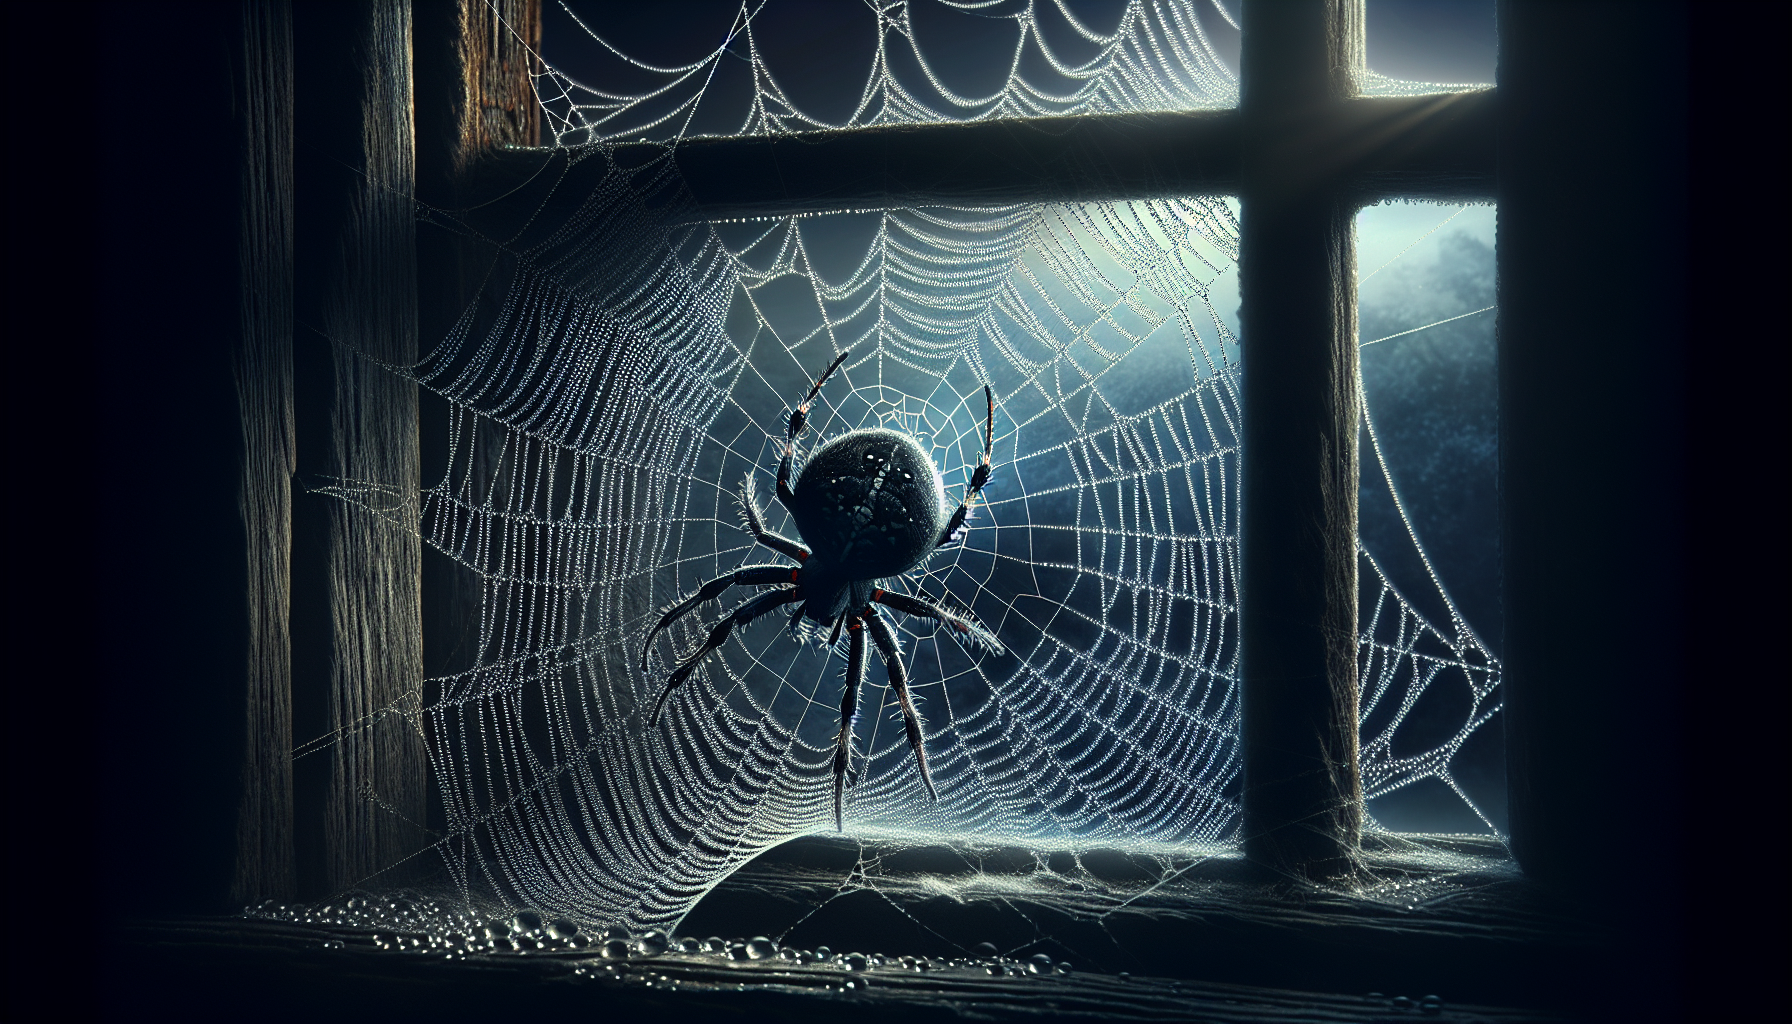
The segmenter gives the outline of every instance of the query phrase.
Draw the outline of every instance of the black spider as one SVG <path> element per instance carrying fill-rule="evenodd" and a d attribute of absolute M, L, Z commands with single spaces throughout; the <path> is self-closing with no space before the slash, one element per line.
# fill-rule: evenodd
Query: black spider
<path fill-rule="evenodd" d="M 938 549 L 960 537 L 970 510 L 990 477 L 993 434 L 993 396 L 986 385 L 985 448 L 957 510 L 946 516 L 944 489 L 930 459 L 917 440 L 902 431 L 861 427 L 820 446 L 803 466 L 793 490 L 790 481 L 793 460 L 813 399 L 848 354 L 839 354 L 789 417 L 787 440 L 777 477 L 777 494 L 807 546 L 765 529 L 749 474 L 742 495 L 744 519 L 756 542 L 798 561 L 799 567 L 777 564 L 747 566 L 703 585 L 696 593 L 669 608 L 645 639 L 642 672 L 654 637 L 674 621 L 735 585 L 779 586 L 745 602 L 713 627 L 705 644 L 673 670 L 654 705 L 649 724 L 656 723 L 667 698 L 705 656 L 725 643 L 731 632 L 780 607 L 802 602 L 790 619 L 794 626 L 803 616 L 832 630 L 828 646 L 837 644 L 843 625 L 850 637 L 837 747 L 833 766 L 835 828 L 841 828 L 843 789 L 849 765 L 858 694 L 867 662 L 866 631 L 881 652 L 904 717 L 908 740 L 930 799 L 937 799 L 895 632 L 877 610 L 878 604 L 908 615 L 934 619 L 993 652 L 1003 651 L 999 640 L 967 614 L 952 612 L 933 602 L 885 590 L 885 581 L 921 565 Z"/>

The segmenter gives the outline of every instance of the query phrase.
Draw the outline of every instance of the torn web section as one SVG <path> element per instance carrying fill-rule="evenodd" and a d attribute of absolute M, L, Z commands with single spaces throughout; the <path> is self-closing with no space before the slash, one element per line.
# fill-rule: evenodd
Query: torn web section
<path fill-rule="evenodd" d="M 1367 208 L 1358 216 L 1359 320 L 1365 411 L 1361 434 L 1360 534 L 1364 552 L 1360 604 L 1361 765 L 1369 815 L 1379 826 L 1396 831 L 1502 833 L 1505 813 L 1504 766 L 1500 705 L 1497 485 L 1497 422 L 1494 321 L 1493 207 L 1398 203 Z"/>

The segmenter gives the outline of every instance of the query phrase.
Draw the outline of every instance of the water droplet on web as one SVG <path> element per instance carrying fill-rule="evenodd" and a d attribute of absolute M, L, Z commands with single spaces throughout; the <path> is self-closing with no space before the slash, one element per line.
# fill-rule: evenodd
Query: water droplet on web
<path fill-rule="evenodd" d="M 1061 976 L 1068 976 L 1072 974 L 1073 968 L 1069 962 L 1059 962 L 1054 967 L 1055 973 Z"/>
<path fill-rule="evenodd" d="M 603 936 L 606 939 L 621 939 L 625 940 L 629 938 L 630 934 L 627 928 L 619 925 L 611 925 L 604 929 Z"/>
<path fill-rule="evenodd" d="M 624 939 L 609 939 L 602 944 L 600 954 L 605 960 L 618 961 L 625 960 L 629 955 L 629 945 Z"/>
<path fill-rule="evenodd" d="M 1027 963 L 1027 970 L 1031 973 L 1037 975 L 1051 974 L 1052 962 L 1048 955 L 1042 953 L 1031 956 Z"/>
<path fill-rule="evenodd" d="M 649 930 L 641 935 L 636 941 L 636 946 L 642 954 L 652 956 L 662 954 L 668 949 L 669 941 L 663 933 L 657 930 Z"/>
<path fill-rule="evenodd" d="M 510 930 L 516 934 L 532 934 L 542 927 L 542 918 L 540 914 L 532 911 L 521 911 L 514 915 L 509 922 Z"/>
<path fill-rule="evenodd" d="M 549 937 L 562 940 L 570 939 L 578 933 L 579 925 L 575 922 L 565 919 L 558 919 L 549 923 L 546 930 Z"/>
<path fill-rule="evenodd" d="M 705 951 L 712 953 L 721 953 L 725 951 L 727 947 L 727 943 L 719 937 L 712 936 L 703 941 L 703 947 Z"/>
<path fill-rule="evenodd" d="M 857 953 L 850 953 L 844 959 L 844 963 L 848 970 L 856 972 L 866 971 L 870 965 L 868 960 L 864 955 Z"/>
<path fill-rule="evenodd" d="M 978 943 L 972 947 L 971 951 L 974 956 L 983 957 L 995 957 L 999 955 L 999 950 L 992 942 L 985 941 Z"/>
<path fill-rule="evenodd" d="M 729 946 L 727 950 L 727 955 L 730 960 L 737 961 L 744 961 L 750 958 L 746 944 L 736 943 Z"/>
<path fill-rule="evenodd" d="M 777 955 L 777 947 L 771 940 L 763 936 L 755 936 L 746 943 L 748 957 L 755 960 L 771 959 Z"/>

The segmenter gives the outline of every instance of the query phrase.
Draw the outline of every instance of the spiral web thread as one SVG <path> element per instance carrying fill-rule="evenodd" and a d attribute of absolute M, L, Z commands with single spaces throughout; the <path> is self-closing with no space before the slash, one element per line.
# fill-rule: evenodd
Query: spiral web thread
<path fill-rule="evenodd" d="M 469 314 L 409 374 L 451 403 L 449 471 L 413 498 L 427 543 L 477 573 L 484 587 L 476 668 L 427 682 L 423 707 L 391 708 L 425 733 L 448 827 L 431 849 L 463 892 L 634 927 L 672 925 L 732 869 L 781 840 L 832 829 L 830 766 L 844 661 L 769 615 L 710 656 L 649 728 L 644 717 L 669 670 L 746 591 L 731 591 L 666 632 L 639 673 L 641 641 L 662 607 L 737 566 L 781 560 L 753 543 L 739 521 L 744 480 L 768 497 L 789 407 L 836 351 L 852 354 L 818 399 L 807 444 L 875 423 L 903 428 L 924 441 L 955 501 L 981 448 L 982 386 L 995 391 L 995 477 L 965 539 L 892 587 L 969 608 L 1004 641 L 1003 655 L 965 649 L 919 622 L 897 619 L 941 799 L 927 803 L 877 658 L 866 677 L 846 809 L 847 833 L 884 845 L 967 840 L 1051 849 L 1121 848 L 1174 861 L 1230 848 L 1237 828 L 1237 348 L 1210 290 L 1237 258 L 1235 207 L 1211 196 L 1047 207 L 941 208 L 665 227 L 664 204 L 686 202 L 669 158 L 623 170 L 608 149 L 639 97 L 562 120 L 568 180 L 596 181 L 573 214 L 526 246 L 492 239 L 511 271 L 489 328 Z M 1362 629 L 1363 787 L 1371 798 L 1428 777 L 1450 783 L 1451 757 L 1497 710 L 1499 667 L 1462 620 L 1427 623 L 1363 553 Z M 892 75 L 882 46 L 855 125 L 910 119 L 1227 105 L 1236 92 L 1188 6 L 1133 3 L 1072 101 L 1050 101 L 1016 71 L 1000 96 L 971 104 L 940 89 L 926 102 Z M 1401 727 L 1420 697 L 1447 687 L 1462 691 L 1469 711 L 1446 742 L 1405 750 Z M 754 132 L 814 127 L 757 74 Z M 333 493 L 376 510 L 406 503 L 345 481 Z M 574 87 L 550 67 L 540 81 L 550 109 Z M 889 39 L 903 41 L 904 4 L 880 5 Z M 771 528 L 796 535 L 781 508 L 761 497 Z"/>

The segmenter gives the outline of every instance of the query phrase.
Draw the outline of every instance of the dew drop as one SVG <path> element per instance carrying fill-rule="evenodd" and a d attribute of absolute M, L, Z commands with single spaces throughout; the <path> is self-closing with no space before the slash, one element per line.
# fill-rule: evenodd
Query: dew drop
<path fill-rule="evenodd" d="M 972 954 L 979 957 L 995 957 L 999 955 L 999 950 L 992 942 L 984 941 L 976 944 L 971 950 Z"/>
<path fill-rule="evenodd" d="M 665 953 L 669 946 L 669 940 L 663 933 L 657 930 L 649 930 L 641 935 L 636 941 L 636 947 L 643 955 L 654 956 Z"/>
<path fill-rule="evenodd" d="M 627 941 L 620 939 L 610 939 L 604 942 L 600 950 L 600 954 L 605 960 L 620 961 L 627 959 L 629 955 L 629 945 Z"/>
<path fill-rule="evenodd" d="M 547 935 L 551 938 L 563 940 L 570 939 L 578 933 L 579 925 L 575 922 L 565 919 L 557 919 L 547 925 Z"/>
<path fill-rule="evenodd" d="M 543 920 L 540 914 L 533 911 L 520 911 L 509 920 L 510 931 L 515 934 L 532 934 L 542 927 Z"/>
<path fill-rule="evenodd" d="M 721 953 L 726 951 L 727 947 L 727 943 L 719 937 L 712 936 L 704 940 L 703 946 L 706 951 L 712 953 Z"/>
<path fill-rule="evenodd" d="M 1055 965 L 1054 969 L 1057 974 L 1061 976 L 1068 976 L 1072 974 L 1073 968 L 1069 962 L 1060 962 Z"/>
<path fill-rule="evenodd" d="M 848 970 L 856 972 L 861 972 L 866 970 L 870 967 L 868 959 L 864 955 L 857 953 L 852 953 L 844 956 L 844 963 Z"/>
<path fill-rule="evenodd" d="M 745 944 L 736 943 L 729 946 L 727 950 L 727 955 L 730 960 L 737 961 L 746 961 L 749 957 L 749 952 Z"/>
<path fill-rule="evenodd" d="M 1034 975 L 1043 975 L 1051 973 L 1052 967 L 1052 961 L 1048 955 L 1042 953 L 1031 956 L 1027 964 L 1027 970 Z"/>
<path fill-rule="evenodd" d="M 678 947 L 680 952 L 688 954 L 694 954 L 702 951 L 703 945 L 701 941 L 690 937 L 686 937 L 678 942 Z"/>
<path fill-rule="evenodd" d="M 772 959 L 778 955 L 777 947 L 770 939 L 763 936 L 755 936 L 746 943 L 747 957 L 756 960 Z"/>

